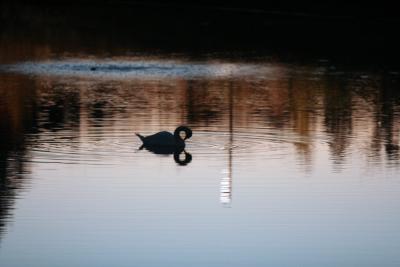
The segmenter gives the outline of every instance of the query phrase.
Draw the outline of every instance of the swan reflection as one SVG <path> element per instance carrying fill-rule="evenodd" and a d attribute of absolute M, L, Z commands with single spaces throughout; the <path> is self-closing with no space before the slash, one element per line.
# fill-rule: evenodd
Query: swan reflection
<path fill-rule="evenodd" d="M 179 148 L 168 146 L 159 146 L 143 145 L 138 149 L 141 150 L 145 149 L 155 154 L 158 154 L 169 155 L 173 154 L 174 161 L 178 164 L 182 166 L 184 166 L 188 164 L 192 161 L 192 155 L 184 150 L 183 148 Z"/>

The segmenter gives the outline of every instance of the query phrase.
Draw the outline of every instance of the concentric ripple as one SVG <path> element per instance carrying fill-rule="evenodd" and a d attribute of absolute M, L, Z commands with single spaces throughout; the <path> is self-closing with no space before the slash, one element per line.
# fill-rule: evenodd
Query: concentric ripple
<path fill-rule="evenodd" d="M 131 131 L 111 132 L 104 132 L 100 135 L 88 133 L 79 136 L 79 138 L 72 136 L 66 138 L 67 132 L 57 134 L 51 133 L 41 133 L 40 140 L 36 140 L 30 149 L 34 153 L 33 161 L 39 163 L 74 164 L 97 165 L 119 165 L 122 161 L 131 162 L 140 161 L 144 158 L 154 158 L 159 156 L 145 150 L 142 151 L 138 150 L 141 145 L 140 140 L 133 135 Z M 228 154 L 232 154 L 240 161 L 250 160 L 256 155 L 260 158 L 280 158 L 286 155 L 288 149 L 282 149 L 283 146 L 290 146 L 294 144 L 312 145 L 311 141 L 296 135 L 281 135 L 269 129 L 261 129 L 255 132 L 244 132 L 243 129 L 237 128 L 234 132 L 203 130 L 195 130 L 194 135 L 186 144 L 186 151 L 192 154 L 195 159 L 225 158 Z M 151 134 L 144 132 L 144 135 Z"/>

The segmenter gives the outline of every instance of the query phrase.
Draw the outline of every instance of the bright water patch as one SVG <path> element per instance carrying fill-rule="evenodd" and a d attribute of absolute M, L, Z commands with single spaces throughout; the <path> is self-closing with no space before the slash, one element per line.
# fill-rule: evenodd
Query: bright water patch
<path fill-rule="evenodd" d="M 191 62 L 167 60 L 127 60 L 123 61 L 107 60 L 58 60 L 56 61 L 34 62 L 24 62 L 13 64 L 3 66 L 0 70 L 35 75 L 94 77 L 113 78 L 120 79 L 139 78 L 143 79 L 150 78 L 215 78 L 252 76 L 265 77 L 266 74 L 270 78 L 275 76 L 276 67 L 247 63 L 207 62 Z"/>

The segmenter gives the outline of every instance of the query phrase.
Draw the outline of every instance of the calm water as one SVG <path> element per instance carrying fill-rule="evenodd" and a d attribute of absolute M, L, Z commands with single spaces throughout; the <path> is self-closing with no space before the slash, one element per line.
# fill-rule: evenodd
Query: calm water
<path fill-rule="evenodd" d="M 0 47 L 0 134 L 0 267 L 113 266 L 400 266 L 400 232 L 400 74 L 394 70 L 372 71 L 341 67 L 324 58 L 305 63 L 288 63 L 268 57 L 221 56 L 210 54 L 197 60 L 184 54 L 130 53 L 62 53 L 49 47 L 31 48 L 10 44 L 3 40 Z M 180 124 L 191 126 L 194 136 L 187 141 L 186 152 L 192 157 L 184 166 L 185 155 L 159 155 L 139 149 L 141 142 L 133 133 L 149 134 L 163 130 L 173 131 Z"/>

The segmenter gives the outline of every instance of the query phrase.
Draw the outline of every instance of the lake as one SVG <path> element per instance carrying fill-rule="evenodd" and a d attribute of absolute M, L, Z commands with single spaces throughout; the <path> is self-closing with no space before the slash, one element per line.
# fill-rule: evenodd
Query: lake
<path fill-rule="evenodd" d="M 396 68 L 362 67 L 337 63 L 329 57 L 310 57 L 305 60 L 286 60 L 268 53 L 228 51 L 195 54 L 167 52 L 76 41 L 79 45 L 61 43 L 64 37 L 53 36 L 53 40 L 33 42 L 37 37 L 22 37 L 6 32 L 0 41 L 0 265 L 5 267 L 86 266 L 399 266 L 400 232 L 400 74 Z M 148 135 L 164 130 L 173 132 L 180 124 L 192 128 L 193 136 L 187 140 L 185 150 L 175 154 L 159 154 L 143 149 L 135 133 Z"/>

